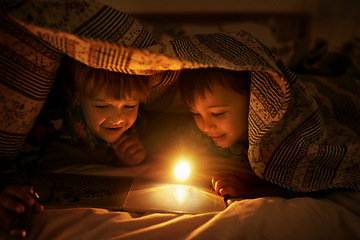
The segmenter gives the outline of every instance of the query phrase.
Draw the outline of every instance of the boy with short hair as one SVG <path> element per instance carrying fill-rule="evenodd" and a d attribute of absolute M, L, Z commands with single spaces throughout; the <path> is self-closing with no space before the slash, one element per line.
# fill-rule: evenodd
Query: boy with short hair
<path fill-rule="evenodd" d="M 53 137 L 58 137 L 71 145 L 83 146 L 85 150 L 101 148 L 106 155 L 97 162 L 119 166 L 127 166 L 140 164 L 145 159 L 146 151 L 139 138 L 135 134 L 135 122 L 138 116 L 139 102 L 145 100 L 150 92 L 151 84 L 151 77 L 132 75 L 92 68 L 70 58 L 65 60 L 61 74 L 60 83 L 66 83 L 65 87 L 70 95 L 70 104 L 65 108 L 61 130 L 47 126 L 40 128 L 38 133 L 34 132 L 39 141 Z M 5 183 L 0 195 L 0 226 L 7 231 L 15 215 L 23 213 L 26 207 L 31 207 L 34 213 L 41 213 L 45 208 L 35 200 L 16 179 L 13 181 Z M 55 102 L 60 101 L 56 98 Z"/>
<path fill-rule="evenodd" d="M 250 91 L 250 87 L 251 71 L 234 71 L 222 69 L 210 68 L 205 69 L 183 70 L 179 78 L 179 88 L 182 98 L 193 114 L 197 127 L 210 138 L 218 147 L 230 149 L 231 152 L 246 154 L 248 147 L 248 118 Z M 276 196 L 289 197 L 287 190 L 258 178 L 252 173 L 254 177 L 251 181 L 247 181 L 241 176 L 223 173 L 213 176 L 212 183 L 214 190 L 218 193 L 223 196 L 227 195 L 231 197 L 252 198 L 267 196 Z M 248 165 L 248 172 L 252 171 L 250 165 Z"/>
<path fill-rule="evenodd" d="M 134 125 L 138 117 L 138 111 L 140 102 L 144 102 L 150 92 L 151 84 L 151 76 L 132 75 L 92 68 L 85 65 L 77 61 L 69 59 L 65 67 L 66 71 L 65 77 L 68 84 L 67 88 L 72 102 L 72 109 L 67 109 L 70 120 L 70 124 L 74 131 L 71 137 L 94 148 L 104 143 L 108 145 L 114 152 L 118 158 L 112 158 L 111 164 L 122 166 L 137 165 L 144 160 L 146 153 L 145 149 L 138 137 L 134 134 L 136 126 Z"/>

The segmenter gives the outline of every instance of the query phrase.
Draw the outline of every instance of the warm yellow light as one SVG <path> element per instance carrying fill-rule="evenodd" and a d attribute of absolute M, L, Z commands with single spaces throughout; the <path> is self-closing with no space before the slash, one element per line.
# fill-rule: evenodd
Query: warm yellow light
<path fill-rule="evenodd" d="M 178 163 L 175 168 L 174 170 L 174 174 L 177 180 L 182 181 L 184 181 L 189 177 L 190 173 L 190 167 L 188 163 L 184 161 L 183 161 L 179 163 Z"/>
<path fill-rule="evenodd" d="M 180 204 L 184 203 L 185 201 L 189 196 L 189 195 L 191 188 L 187 186 L 181 185 L 179 186 L 177 186 L 174 192 L 174 196 L 176 201 Z"/>

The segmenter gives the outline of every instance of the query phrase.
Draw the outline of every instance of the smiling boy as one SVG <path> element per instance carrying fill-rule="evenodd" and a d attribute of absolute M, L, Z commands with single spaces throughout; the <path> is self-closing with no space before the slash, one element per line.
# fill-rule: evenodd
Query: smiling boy
<path fill-rule="evenodd" d="M 247 130 L 247 121 L 249 98 L 249 94 L 246 92 L 240 93 L 233 91 L 219 83 L 213 83 L 211 90 L 208 90 L 204 96 L 198 96 L 195 100 L 190 109 L 194 116 L 195 121 L 200 130 L 206 133 L 219 147 L 226 148 L 233 146 L 236 142 L 246 145 L 248 141 Z"/>
<path fill-rule="evenodd" d="M 248 148 L 248 118 L 249 108 L 251 71 L 233 71 L 221 69 L 209 68 L 207 69 L 183 70 L 179 78 L 179 88 L 182 98 L 194 116 L 195 122 L 198 128 L 210 138 L 217 146 L 225 149 L 228 148 L 233 152 L 241 153 L 245 155 Z M 213 189 L 222 196 L 228 195 L 232 197 L 253 198 L 267 196 L 274 196 L 289 197 L 288 192 L 284 189 L 258 178 L 250 182 L 240 175 L 236 175 L 225 173 L 214 175 L 212 181 Z M 247 171 L 252 171 L 249 163 Z"/>
<path fill-rule="evenodd" d="M 127 166 L 138 165 L 145 159 L 146 151 L 144 146 L 135 132 L 135 123 L 138 117 L 139 104 L 146 99 L 150 91 L 152 77 L 132 75 L 92 68 L 75 60 L 68 58 L 64 62 L 59 74 L 59 79 L 64 86 L 70 99 L 66 99 L 67 106 L 62 106 L 63 119 L 50 120 L 50 122 L 62 121 L 62 126 L 57 129 L 48 125 L 40 130 L 37 139 L 44 142 L 52 137 L 56 140 L 63 140 L 67 144 L 81 151 L 81 155 L 94 157 L 94 159 L 85 158 L 89 163 L 96 158 L 97 163 L 108 164 L 119 166 Z M 0 194 L 0 219 L 4 229 L 9 228 L 11 216 L 24 212 L 26 206 L 31 207 L 38 213 L 43 211 L 44 207 L 25 191 L 24 187 L 16 183 L 10 182 Z M 62 150 L 66 155 L 66 148 L 57 150 L 60 156 Z M 63 96 L 56 96 L 54 101 L 58 102 Z M 54 113 L 57 109 L 51 109 L 48 113 Z M 56 164 L 56 158 L 49 159 Z M 59 130 L 59 134 L 53 130 Z M 97 150 L 100 154 L 96 156 Z"/>
<path fill-rule="evenodd" d="M 105 94 L 100 94 L 96 99 L 92 99 L 87 97 L 82 97 L 80 100 L 80 105 L 87 125 L 90 130 L 99 137 L 107 142 L 112 143 L 116 142 L 122 135 L 122 134 L 134 124 L 137 117 L 137 113 L 139 105 L 139 100 L 130 98 L 122 100 L 109 99 Z"/>
<path fill-rule="evenodd" d="M 68 92 L 71 97 L 72 105 L 68 111 L 70 123 L 73 127 L 75 134 L 75 138 L 79 138 L 83 142 L 94 147 L 98 146 L 102 142 L 106 143 L 116 154 L 117 158 L 112 158 L 111 164 L 120 166 L 125 165 L 136 165 L 140 163 L 144 160 L 146 153 L 145 149 L 139 138 L 135 135 L 130 133 L 138 117 L 139 103 L 145 101 L 150 91 L 151 81 L 151 77 L 147 76 L 132 75 L 92 68 L 71 59 L 68 59 L 65 65 Z"/>

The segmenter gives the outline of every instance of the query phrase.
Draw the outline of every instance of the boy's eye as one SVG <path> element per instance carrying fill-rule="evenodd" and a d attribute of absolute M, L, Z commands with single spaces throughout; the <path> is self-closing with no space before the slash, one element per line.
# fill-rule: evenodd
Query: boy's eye
<path fill-rule="evenodd" d="M 110 106 L 106 105 L 95 105 L 96 108 L 105 109 L 103 108 L 107 108 Z"/>
<path fill-rule="evenodd" d="M 218 117 L 222 116 L 226 113 L 225 112 L 221 112 L 219 113 L 212 113 L 213 116 Z"/>
<path fill-rule="evenodd" d="M 136 105 L 125 105 L 124 108 L 126 108 L 131 109 L 136 107 Z"/>

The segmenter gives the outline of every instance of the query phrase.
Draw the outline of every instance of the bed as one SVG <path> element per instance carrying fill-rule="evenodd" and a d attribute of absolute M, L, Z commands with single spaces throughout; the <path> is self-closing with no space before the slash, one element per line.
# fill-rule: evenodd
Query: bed
<path fill-rule="evenodd" d="M 148 105 L 148 131 L 143 140 L 149 152 L 145 163 L 134 167 L 119 168 L 98 164 L 83 163 L 91 156 L 86 153 L 79 153 L 77 148 L 50 144 L 43 160 L 51 159 L 51 166 L 45 166 L 53 172 L 106 176 L 131 176 L 152 181 L 173 183 L 172 169 L 173 151 L 180 141 L 176 137 L 192 120 L 176 93 L 170 96 L 162 92 L 172 93 L 172 88 L 167 85 L 179 69 L 203 66 L 199 63 L 185 63 L 161 53 L 169 49 L 169 45 L 155 43 L 200 31 L 226 31 L 241 27 L 253 32 L 256 37 L 267 44 L 298 76 L 310 95 L 318 104 L 326 124 L 327 144 L 340 145 L 351 142 L 352 149 L 359 149 L 360 86 L 357 42 L 350 41 L 352 52 L 329 52 L 326 48 L 326 42 L 311 42 L 309 34 L 310 20 L 308 14 L 257 14 L 217 16 L 209 15 L 200 19 L 225 19 L 223 24 L 206 21 L 207 27 L 194 16 L 160 16 L 134 15 L 135 21 L 129 16 L 95 2 L 53 2 L 48 4 L 40 1 L 6 1 L 2 3 L 1 34 L 1 95 L 2 101 L 0 153 L 3 159 L 10 159 L 19 154 L 25 140 L 45 102 L 50 91 L 58 68 L 65 54 L 91 66 L 135 74 L 150 74 L 160 70 L 159 81 L 154 84 L 154 90 Z M 288 199 L 269 197 L 253 199 L 234 199 L 225 210 L 194 214 L 112 211 L 102 208 L 86 207 L 78 208 L 46 209 L 44 213 L 31 218 L 29 239 L 271 239 L 360 239 L 360 192 L 356 191 L 336 191 L 317 197 L 299 197 Z M 191 185 L 208 188 L 213 174 L 220 172 L 241 172 L 241 165 L 233 159 L 198 155 L 196 169 L 193 173 Z M 359 154 L 354 150 L 352 172 L 359 172 Z M 107 21 L 106 15 L 120 26 L 102 31 Z M 121 57 L 120 64 L 108 65 Z M 1 236 L 6 239 L 6 235 L 2 231 Z M 164 18 L 171 19 L 164 24 Z M 189 21 L 182 25 L 184 18 Z M 358 173 L 354 178 L 359 179 Z"/>

